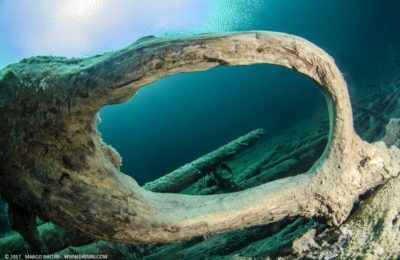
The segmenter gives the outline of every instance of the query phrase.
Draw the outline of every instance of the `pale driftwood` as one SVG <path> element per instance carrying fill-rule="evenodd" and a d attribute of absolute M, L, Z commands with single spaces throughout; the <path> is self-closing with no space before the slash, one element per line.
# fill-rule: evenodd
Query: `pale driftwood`
<path fill-rule="evenodd" d="M 165 246 L 153 253 L 145 253 L 146 259 L 181 258 L 192 258 L 200 255 L 207 258 L 227 255 L 248 257 L 253 256 L 262 257 L 286 254 L 291 251 L 290 246 L 292 240 L 299 236 L 308 229 L 313 227 L 312 221 L 306 222 L 300 219 L 278 233 L 270 237 L 274 233 L 270 233 L 276 228 L 255 227 L 234 232 L 217 235 L 203 241 L 198 239 L 192 242 L 187 242 L 176 245 Z M 293 250 L 299 254 L 295 258 L 303 258 L 306 256 L 312 256 L 316 258 L 323 256 L 331 256 L 351 258 L 365 256 L 367 250 L 375 256 L 374 250 L 379 253 L 380 244 L 385 244 L 386 249 L 380 253 L 385 256 L 396 256 L 399 249 L 396 243 L 397 238 L 392 236 L 396 231 L 391 230 L 391 236 L 385 237 L 388 233 L 383 231 L 379 238 L 370 237 L 375 235 L 372 231 L 381 218 L 381 215 L 375 212 L 394 212 L 388 206 L 393 206 L 391 203 L 387 204 L 391 198 L 387 194 L 384 203 L 378 202 L 380 206 L 385 205 L 386 210 L 376 209 L 373 211 L 367 211 L 367 216 L 355 212 L 356 219 L 350 221 L 357 224 L 357 228 L 361 228 L 362 234 L 352 235 L 352 240 L 361 238 L 365 239 L 351 244 L 346 241 L 339 241 L 336 245 L 341 248 L 326 248 L 322 250 L 320 240 L 318 245 L 309 234 L 315 235 L 315 230 L 305 233 L 305 235 L 293 243 Z M 74 247 L 72 252 L 85 252 L 87 254 L 94 254 L 102 252 L 106 252 L 113 256 L 122 254 L 111 250 L 112 249 L 119 251 L 120 248 L 110 245 L 103 247 L 108 243 L 96 242 L 94 244 L 88 245 L 78 248 Z M 358 224 L 360 218 L 369 217 L 374 216 L 374 221 L 370 221 L 372 226 L 363 227 L 364 220 Z M 389 214 L 384 217 L 392 221 L 396 217 Z M 350 248 L 342 249 L 342 243 L 350 244 Z M 326 235 L 330 241 L 335 234 Z M 397 225 L 387 223 L 395 229 Z M 65 250 L 59 253 L 71 252 L 70 250 Z M 349 225 L 345 225 L 345 230 L 348 230 Z M 328 234 L 335 232 L 328 229 Z M 274 225 L 282 225 L 282 223 L 271 224 Z M 371 241 L 376 247 L 371 247 Z M 394 189 L 396 184 L 389 187 Z M 393 129 L 389 125 L 387 129 Z M 343 236 L 350 233 L 347 231 Z M 392 133 L 387 131 L 387 135 Z M 343 238 L 347 240 L 350 238 Z M 306 238 L 305 242 L 302 241 Z"/>
<path fill-rule="evenodd" d="M 324 216 L 337 226 L 346 219 L 355 201 L 359 195 L 397 175 L 400 169 L 399 161 L 400 153 L 397 148 L 388 148 L 382 143 L 371 144 L 364 142 L 354 133 L 351 107 L 346 85 L 332 58 L 316 46 L 301 38 L 285 34 L 266 32 L 243 32 L 239 33 L 205 35 L 172 39 L 153 39 L 133 45 L 119 51 L 84 59 L 70 59 L 42 57 L 28 59 L 8 67 L 0 73 L 0 189 L 5 199 L 67 228 L 79 231 L 95 238 L 132 243 L 139 242 L 168 242 L 273 222 L 288 216 Z M 204 70 L 220 65 L 248 65 L 266 63 L 284 66 L 304 74 L 314 80 L 326 94 L 330 115 L 330 134 L 327 148 L 322 156 L 307 173 L 265 184 L 258 187 L 235 193 L 205 196 L 192 196 L 176 194 L 154 193 L 139 187 L 135 181 L 119 171 L 118 156 L 104 145 L 96 129 L 96 114 L 101 107 L 107 104 L 125 102 L 141 87 L 163 77 L 177 73 Z"/>
<path fill-rule="evenodd" d="M 256 129 L 241 137 L 201 157 L 194 161 L 183 166 L 164 176 L 144 185 L 145 189 L 157 192 L 179 192 L 195 182 L 207 174 L 223 162 L 231 159 L 256 142 L 264 135 L 264 130 L 260 129 Z"/>
<path fill-rule="evenodd" d="M 267 228 L 263 226 L 251 228 L 229 233 L 226 233 L 211 237 L 203 241 L 198 239 L 178 244 L 174 244 L 162 247 L 153 253 L 145 252 L 146 259 L 181 258 L 187 258 L 199 256 L 206 257 L 213 257 L 231 254 L 237 256 L 256 256 L 261 257 L 285 254 L 282 250 L 290 251 L 290 247 L 291 241 L 312 226 L 312 222 L 308 223 L 303 220 L 299 220 L 294 223 L 296 225 L 291 225 L 269 238 L 275 228 L 271 227 Z M 121 257 L 122 253 L 117 253 L 124 247 L 113 246 L 103 242 L 95 242 L 95 243 L 58 252 L 55 254 L 64 254 L 67 252 L 83 252 L 87 254 L 95 254 L 107 252 L 112 256 L 117 256 Z M 320 246 L 312 240 L 314 247 L 309 246 L 310 241 L 306 241 L 306 245 L 302 245 L 306 253 L 311 247 L 314 256 L 318 257 Z M 292 245 L 295 252 L 299 252 L 298 240 Z M 143 258 L 138 254 L 141 251 L 136 249 L 136 257 Z M 396 251 L 396 246 L 391 246 L 392 251 Z M 282 226 L 282 222 L 271 225 Z M 260 240 L 248 246 L 247 245 L 255 240 Z M 317 135 L 310 140 L 321 137 Z M 314 150 L 315 146 L 309 149 Z M 310 232 L 308 232 L 300 241 Z M 389 125 L 387 128 L 392 129 Z"/>
<path fill-rule="evenodd" d="M 182 169 L 192 168 L 196 167 L 201 170 L 205 171 L 207 167 L 213 167 L 225 160 L 231 159 L 234 156 L 242 152 L 253 145 L 256 141 L 263 137 L 265 133 L 263 129 L 255 129 L 210 153 L 199 158 L 186 165 L 191 167 L 182 167 L 162 177 L 162 181 L 156 180 L 146 184 L 142 187 L 151 191 L 160 191 L 169 192 L 182 189 L 184 184 L 190 185 L 190 181 L 185 181 L 185 174 L 191 173 Z M 75 232 L 69 231 L 51 223 L 44 223 L 38 227 L 39 236 L 44 242 L 49 252 L 52 253 L 71 246 L 75 248 L 92 242 L 92 239 L 83 236 Z M 0 255 L 28 253 L 28 248 L 23 239 L 20 235 L 16 234 L 0 238 Z M 110 249 L 109 245 L 104 243 L 99 246 L 93 244 L 91 247 L 85 246 L 86 249 L 90 249 L 95 251 L 103 248 Z M 170 180 L 172 183 L 165 183 L 166 180 Z M 188 177 L 193 179 L 193 176 Z M 178 182 L 177 179 L 182 180 Z"/>

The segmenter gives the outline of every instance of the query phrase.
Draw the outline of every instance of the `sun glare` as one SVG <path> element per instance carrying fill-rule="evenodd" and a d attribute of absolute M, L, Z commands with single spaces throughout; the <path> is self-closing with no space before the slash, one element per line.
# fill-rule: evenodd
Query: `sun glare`
<path fill-rule="evenodd" d="M 75 16 L 82 18 L 84 18 L 90 16 L 94 14 L 101 8 L 103 4 L 103 0 L 75 0 L 73 1 L 68 1 L 67 3 L 70 7 L 65 11 L 70 13 L 70 15 Z"/>
<path fill-rule="evenodd" d="M 22 1 L 6 0 L 0 0 L 0 28 L 7 37 L 0 42 L 0 66 L 25 57 L 39 55 L 76 56 L 91 55 L 124 47 L 140 37 L 151 35 L 163 36 L 183 33 L 187 34 L 233 30 L 238 28 L 230 26 L 238 21 L 242 24 L 244 20 L 237 17 L 243 16 L 245 10 L 255 6 L 255 2 L 263 0 L 245 0 L 245 4 L 233 5 L 231 0 L 111 0 L 26 0 Z M 10 53 L 8 59 L 4 52 Z"/>

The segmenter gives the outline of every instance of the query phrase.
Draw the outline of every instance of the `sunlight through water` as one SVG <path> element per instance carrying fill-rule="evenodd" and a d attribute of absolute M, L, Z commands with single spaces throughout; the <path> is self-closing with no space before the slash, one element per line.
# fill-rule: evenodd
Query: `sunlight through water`
<path fill-rule="evenodd" d="M 12 53 L 0 56 L 0 67 L 25 57 L 39 55 L 74 56 L 86 56 L 117 49 L 127 46 L 139 38 L 147 35 L 164 36 L 182 34 L 238 30 L 246 21 L 251 22 L 251 14 L 257 12 L 260 0 L 237 1 L 227 0 L 149 0 L 145 1 L 133 0 L 59 0 L 55 1 L 39 0 L 26 0 L 22 1 L 2 0 L 0 4 L 0 31 L 8 37 L 3 37 L 0 47 L 0 53 Z"/>

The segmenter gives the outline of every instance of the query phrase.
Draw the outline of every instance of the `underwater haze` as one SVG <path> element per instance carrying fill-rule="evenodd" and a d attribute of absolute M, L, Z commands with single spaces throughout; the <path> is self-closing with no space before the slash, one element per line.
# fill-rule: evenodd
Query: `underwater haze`
<path fill-rule="evenodd" d="M 0 67 L 25 57 L 37 55 L 78 56 L 87 56 L 124 47 L 141 37 L 151 35 L 168 37 L 173 35 L 228 31 L 259 30 L 280 31 L 304 37 L 321 47 L 334 57 L 350 86 L 350 91 L 353 99 L 363 95 L 363 87 L 356 83 L 367 77 L 375 77 L 381 56 L 399 53 L 400 41 L 399 1 L 353 0 L 337 0 L 333 1 L 313 0 L 163 0 L 131 1 L 124 0 L 108 1 L 104 0 L 46 1 L 25 0 L 21 1 L 0 0 Z M 313 82 L 294 72 L 273 66 L 259 65 L 247 67 L 222 67 L 203 72 L 175 75 L 158 81 L 140 90 L 128 103 L 105 107 L 100 113 L 101 121 L 99 129 L 105 141 L 115 147 L 123 158 L 122 171 L 132 176 L 141 184 L 155 179 L 256 128 L 264 128 L 267 133 L 266 138 L 272 139 L 286 130 L 297 126 L 297 133 L 319 128 L 321 114 L 328 117 L 323 95 Z M 307 123 L 300 123 L 308 119 Z"/>

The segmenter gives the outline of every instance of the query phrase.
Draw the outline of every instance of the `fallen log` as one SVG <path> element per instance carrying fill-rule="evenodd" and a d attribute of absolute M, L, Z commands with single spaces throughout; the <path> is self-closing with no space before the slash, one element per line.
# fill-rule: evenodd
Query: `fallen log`
<path fill-rule="evenodd" d="M 358 110 L 375 117 L 381 121 L 386 124 L 388 123 L 389 119 L 387 118 L 379 112 L 373 109 L 367 108 L 354 103 L 352 105 L 353 109 L 354 107 L 357 111 Z"/>
<path fill-rule="evenodd" d="M 300 156 L 309 150 L 315 147 L 322 146 L 326 144 L 328 137 L 327 135 L 323 135 L 311 142 L 288 154 L 277 159 L 261 167 L 261 171 L 267 170 L 281 163 L 290 159 L 299 157 Z"/>
<path fill-rule="evenodd" d="M 318 140 L 307 140 L 311 143 L 303 143 L 303 146 L 291 153 L 292 157 L 288 158 L 288 154 L 278 151 L 278 148 L 273 149 L 255 163 L 250 166 L 242 173 L 236 173 L 233 183 L 235 185 L 229 190 L 224 189 L 216 184 L 211 186 L 204 185 L 207 182 L 204 178 L 194 185 L 196 186 L 185 190 L 186 194 L 196 194 L 200 195 L 217 194 L 242 190 L 257 186 L 267 182 L 282 178 L 299 174 L 307 170 L 318 158 L 321 155 L 324 148 L 323 143 L 323 139 L 327 134 L 312 135 Z M 266 169 L 265 163 L 270 161 L 271 158 L 276 158 L 273 164 L 268 164 L 272 167 Z M 297 143 L 288 144 L 289 149 L 293 147 L 298 147 Z"/>
<path fill-rule="evenodd" d="M 235 156 L 251 146 L 264 136 L 264 130 L 260 129 L 256 129 L 244 135 L 208 154 L 203 156 L 192 162 L 176 170 L 160 178 L 162 181 L 155 180 L 155 181 L 145 184 L 143 188 L 150 190 L 154 190 L 166 192 L 172 192 L 184 188 L 185 183 L 190 183 L 189 179 L 195 179 L 194 175 L 186 179 L 185 173 L 189 175 L 191 171 L 185 171 L 185 169 L 194 169 L 190 166 L 206 171 L 206 168 L 218 164 Z M 52 253 L 73 246 L 81 246 L 89 243 L 94 240 L 72 231 L 67 230 L 51 223 L 46 223 L 38 226 L 39 235 L 43 240 L 49 252 Z M 0 255 L 22 253 L 29 253 L 28 247 L 23 238 L 18 233 L 0 238 Z M 93 249 L 101 251 L 111 248 L 105 244 L 100 244 L 101 249 L 93 245 Z M 182 181 L 173 182 L 178 179 Z M 168 180 L 172 182 L 164 183 Z"/>
<path fill-rule="evenodd" d="M 174 244 L 162 246 L 157 250 L 149 255 L 149 259 L 156 259 L 162 257 L 183 257 L 183 256 L 187 257 L 200 254 L 203 252 L 208 251 L 207 255 L 218 255 L 224 252 L 239 250 L 241 246 L 244 247 L 254 241 L 265 238 L 273 234 L 276 230 L 278 226 L 282 226 L 284 223 L 288 224 L 290 220 L 286 219 L 281 223 L 275 223 L 265 226 L 260 226 L 246 229 L 236 232 L 225 233 L 210 237 L 206 240 L 197 241 L 197 239 L 190 241 L 185 241 L 178 244 Z M 322 134 L 318 133 L 302 140 L 301 144 L 311 150 L 301 149 L 298 150 L 305 152 L 299 156 L 303 163 L 306 162 L 314 161 L 319 154 L 311 153 L 309 151 L 315 151 L 320 144 L 320 142 L 315 142 L 315 139 L 319 140 L 322 137 L 326 137 L 326 134 Z M 83 245 L 80 251 L 92 254 L 102 252 L 107 252 L 111 247 L 101 241 L 100 245 L 97 245 L 100 241 L 94 241 L 91 246 Z M 198 190 L 192 190 L 191 194 L 202 195 L 213 194 L 221 192 L 221 187 L 214 185 L 215 186 L 205 188 Z M 282 169 L 279 164 L 271 170 L 276 173 L 271 175 L 276 177 L 282 175 Z M 280 153 L 273 148 L 269 154 L 274 153 Z M 285 172 L 293 170 L 293 168 L 287 167 Z M 62 252 L 56 252 L 56 254 L 62 254 L 69 251 L 64 251 Z M 299 143 L 292 143 L 291 145 L 297 147 Z M 256 186 L 262 184 L 254 182 L 253 185 Z M 119 253 L 111 252 L 111 256 Z M 281 158 L 278 156 L 277 161 Z M 283 157 L 287 157 L 285 153 Z M 147 188 L 147 185 L 143 186 Z M 217 241 L 215 243 L 211 241 Z M 293 154 L 298 155 L 298 153 Z"/>
<path fill-rule="evenodd" d="M 274 258 L 278 255 L 285 255 L 285 249 L 289 253 L 291 249 L 291 245 L 294 240 L 302 235 L 310 229 L 317 226 L 317 222 L 304 218 L 299 218 L 291 223 L 278 233 L 264 239 L 255 242 L 241 249 L 237 252 L 235 252 L 230 256 L 242 257 L 259 258 L 263 258 L 267 256 Z"/>
<path fill-rule="evenodd" d="M 180 39 L 156 40 L 145 46 L 141 45 L 87 59 L 63 60 L 59 58 L 39 58 L 28 60 L 7 68 L 3 74 L 1 93 L 10 101 L 4 104 L 4 112 L 0 118 L 4 125 L 4 135 L 0 135 L 1 151 L 2 156 L 0 189 L 5 199 L 68 228 L 74 229 L 96 238 L 133 243 L 171 242 L 202 235 L 273 222 L 289 216 L 322 216 L 327 218 L 331 224 L 339 225 L 345 221 L 357 197 L 398 174 L 399 151 L 361 141 L 354 133 L 350 103 L 344 79 L 331 58 L 316 46 L 302 39 L 288 35 L 262 32 L 216 35 Z M 154 193 L 141 189 L 134 180 L 119 172 L 118 168 L 101 148 L 101 140 L 94 125 L 94 117 L 99 109 L 106 104 L 122 102 L 130 98 L 137 89 L 161 77 L 175 73 L 207 69 L 219 65 L 248 65 L 256 63 L 271 63 L 294 69 L 310 77 L 325 91 L 330 111 L 330 132 L 329 145 L 320 161 L 304 175 L 284 179 L 242 192 L 231 194 L 207 196 L 192 196 Z M 31 111 L 35 104 L 45 104 L 27 116 L 25 111 Z M 34 62 L 36 70 L 30 71 L 25 67 Z M 15 190 L 21 191 L 15 197 Z"/>
<path fill-rule="evenodd" d="M 289 250 L 288 247 L 293 239 L 300 235 L 309 229 L 314 227 L 313 222 L 302 220 L 295 222 L 279 233 L 279 235 L 268 238 L 255 242 L 247 247 L 243 248 L 232 254 L 232 256 L 243 256 L 248 257 L 251 255 L 257 255 L 261 257 L 270 256 L 276 253 L 284 248 L 285 250 Z M 192 256 L 197 254 L 195 249 L 199 249 L 197 256 L 202 252 L 208 252 L 208 254 L 214 253 L 214 255 L 226 255 L 222 252 L 225 246 L 232 246 L 232 244 L 223 244 L 220 239 L 214 248 L 208 243 L 211 246 L 206 248 L 207 240 L 201 242 L 186 249 L 187 244 L 186 244 L 178 249 L 170 246 L 165 251 L 161 250 L 154 253 L 149 257 L 164 256 L 172 256 L 167 253 L 174 252 L 174 255 L 190 255 Z M 239 236 L 236 240 L 226 240 L 234 243 L 241 244 Z M 210 238 L 210 242 L 215 237 L 220 237 L 225 234 L 221 234 Z M 242 232 L 240 231 L 236 232 L 232 232 L 233 234 Z M 320 254 L 316 253 L 312 256 L 317 256 Z M 222 251 L 217 251 L 219 247 Z M 308 157 L 303 154 L 302 157 Z M 182 253 L 178 251 L 182 249 Z M 229 250 L 227 248 L 225 252 Z M 246 229 L 242 231 L 248 230 Z"/>
<path fill-rule="evenodd" d="M 289 144 L 288 150 L 295 149 L 292 153 L 286 154 L 281 155 L 279 150 L 280 146 L 277 146 L 264 155 L 262 158 L 255 163 L 251 165 L 242 173 L 234 177 L 237 183 L 250 178 L 257 175 L 268 168 L 268 169 L 275 166 L 283 161 L 291 158 L 295 158 L 302 154 L 306 153 L 308 149 L 313 149 L 317 145 L 321 145 L 324 138 L 327 139 L 327 133 L 317 133 L 298 141 L 299 142 Z M 269 164 L 272 159 L 276 159 L 270 164 Z"/>
<path fill-rule="evenodd" d="M 257 247 L 262 244 L 264 246 L 251 254 L 266 255 L 273 253 L 277 253 L 278 250 L 289 246 L 292 241 L 310 228 L 315 227 L 316 223 L 312 221 L 307 221 L 303 218 L 290 224 L 286 218 L 283 223 L 274 223 L 266 226 L 273 226 L 267 229 L 263 226 L 254 227 L 234 232 L 225 233 L 210 237 L 206 240 L 201 240 L 195 239 L 192 241 L 187 241 L 177 244 L 172 244 L 161 246 L 159 250 L 156 250 L 149 255 L 144 259 L 177 258 L 189 258 L 200 255 L 209 257 L 229 254 L 247 256 L 250 250 Z M 319 154 L 316 150 L 321 147 L 321 141 L 315 141 L 327 136 L 323 134 L 310 135 L 310 138 L 304 139 L 302 143 L 303 147 L 299 148 L 302 153 L 296 152 L 291 154 L 296 155 L 303 163 L 307 161 L 314 161 Z M 104 247 L 104 241 L 96 241 L 91 246 L 85 245 L 79 249 L 80 252 L 93 253 L 108 252 L 112 255 L 117 255 L 118 252 L 109 251 L 111 246 Z M 221 190 L 219 186 L 212 186 L 193 193 L 196 194 L 214 194 Z M 279 164 L 271 169 L 270 173 L 275 170 L 275 173 L 269 176 L 280 176 L 282 173 L 282 168 Z M 274 235 L 274 230 L 285 223 L 290 225 Z M 278 156 L 277 161 L 281 161 L 281 157 L 287 157 L 284 155 Z M 61 254 L 68 251 L 56 252 L 56 254 Z M 261 184 L 254 181 L 254 186 Z M 291 146 L 298 147 L 294 142 Z M 286 168 L 291 172 L 293 168 Z M 287 161 L 285 161 L 281 164 L 285 165 Z M 301 149 L 306 146 L 308 149 Z M 250 244 L 255 242 L 255 246 Z M 116 246 L 114 250 L 119 250 Z M 296 159 L 291 158 L 289 161 Z M 294 234 L 289 233 L 294 231 Z M 270 236 L 273 236 L 271 240 Z"/>
<path fill-rule="evenodd" d="M 247 179 L 258 174 L 261 170 L 262 166 L 263 166 L 270 161 L 272 157 L 276 154 L 277 150 L 276 148 L 275 148 L 271 150 L 259 160 L 255 163 L 249 166 L 245 171 L 235 178 L 235 181 L 239 181 Z"/>
<path fill-rule="evenodd" d="M 233 157 L 237 155 L 260 139 L 266 133 L 261 129 L 257 129 L 225 145 L 210 153 L 205 155 L 194 161 L 185 165 L 170 173 L 152 182 L 150 182 L 144 185 L 145 189 L 157 192 L 179 192 L 195 182 L 202 177 L 207 174 L 222 162 L 232 159 Z"/>
<path fill-rule="evenodd" d="M 292 158 L 282 162 L 264 171 L 258 175 L 244 181 L 238 184 L 237 183 L 238 190 L 244 190 L 249 188 L 254 187 L 272 180 L 277 179 L 278 179 L 290 173 L 297 173 L 293 170 L 301 163 L 296 159 Z M 302 172 L 297 172 L 300 173 Z"/>
<path fill-rule="evenodd" d="M 382 111 L 381 111 L 383 114 L 391 111 L 396 104 L 398 99 L 400 96 L 400 89 L 399 89 L 396 91 L 391 95 L 390 95 L 384 103 L 384 105 Z"/>
<path fill-rule="evenodd" d="M 285 219 L 277 223 L 272 223 L 268 225 L 259 226 L 245 229 L 233 232 L 230 232 L 216 235 L 192 245 L 185 244 L 184 248 L 180 245 L 162 248 L 145 257 L 146 260 L 157 259 L 195 259 L 199 257 L 206 259 L 218 256 L 228 255 L 247 246 L 256 241 L 262 240 L 279 232 L 282 226 L 286 226 L 294 221 L 289 219 Z"/>

